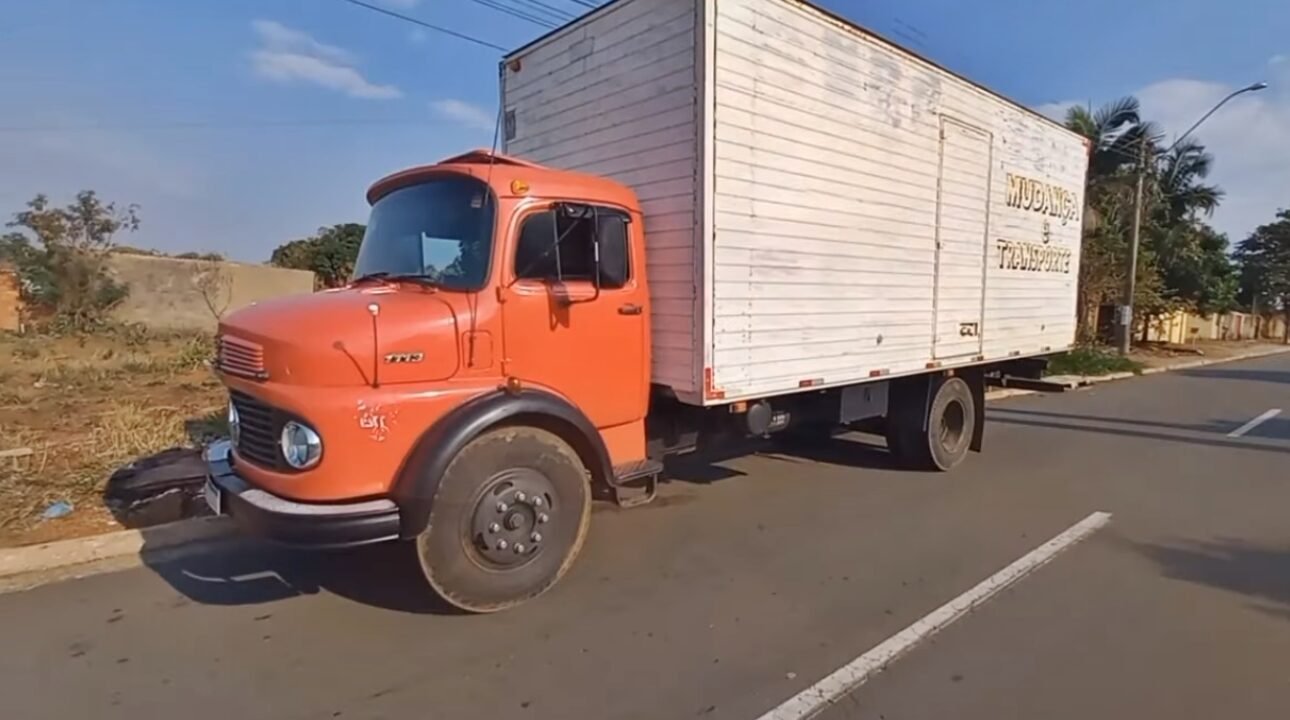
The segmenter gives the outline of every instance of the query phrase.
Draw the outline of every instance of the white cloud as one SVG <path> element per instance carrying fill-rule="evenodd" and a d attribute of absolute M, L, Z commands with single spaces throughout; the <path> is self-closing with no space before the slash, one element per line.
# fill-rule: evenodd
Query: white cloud
<path fill-rule="evenodd" d="M 1072 102 L 1053 102 L 1035 106 L 1033 109 L 1037 112 L 1055 121 L 1064 123 L 1069 109 L 1076 104 Z"/>
<path fill-rule="evenodd" d="M 1272 221 L 1278 209 L 1290 206 L 1290 92 L 1285 87 L 1290 81 L 1290 66 L 1278 74 L 1283 78 L 1264 91 L 1236 97 L 1206 121 L 1193 135 L 1214 154 L 1215 164 L 1209 180 L 1223 188 L 1227 194 L 1212 220 L 1234 243 L 1244 239 L 1256 226 Z M 1160 123 L 1171 140 L 1190 126 L 1236 87 L 1194 80 L 1177 79 L 1155 83 L 1138 92 L 1145 116 Z"/>
<path fill-rule="evenodd" d="M 1272 221 L 1277 210 L 1290 206 L 1290 63 L 1279 57 L 1273 58 L 1269 90 L 1237 96 L 1207 120 L 1192 136 L 1205 145 L 1215 158 L 1213 170 L 1207 181 L 1220 186 L 1225 192 L 1224 200 L 1210 221 L 1234 243 L 1245 238 L 1255 227 Z M 1171 142 L 1224 97 L 1240 86 L 1183 78 L 1174 78 L 1153 83 L 1132 93 L 1140 100 L 1144 117 L 1159 124 L 1165 132 L 1165 142 Z M 1074 101 L 1037 106 L 1036 111 L 1060 119 Z"/>
<path fill-rule="evenodd" d="M 392 85 L 382 85 L 371 82 L 356 68 L 357 60 L 353 54 L 341 48 L 321 43 L 306 33 L 290 28 L 272 20 L 254 20 L 251 27 L 260 41 L 260 46 L 250 54 L 253 70 L 259 78 L 281 83 L 304 82 L 343 92 L 351 97 L 366 99 L 390 99 L 402 97 L 402 91 Z"/>
<path fill-rule="evenodd" d="M 257 19 L 252 22 L 252 29 L 260 40 L 264 49 L 286 52 L 297 52 L 317 57 L 339 64 L 353 64 L 357 61 L 351 53 L 341 48 L 321 43 L 306 33 L 291 28 L 272 20 Z"/>
<path fill-rule="evenodd" d="M 1278 54 L 1271 57 L 1268 62 L 1269 66 L 1274 66 L 1284 64 L 1288 61 L 1290 61 L 1290 55 Z"/>
<path fill-rule="evenodd" d="M 443 99 L 430 102 L 432 110 L 440 116 L 458 123 L 472 129 L 493 130 L 495 126 L 496 120 L 493 113 L 479 106 L 463 101 L 455 99 Z"/>

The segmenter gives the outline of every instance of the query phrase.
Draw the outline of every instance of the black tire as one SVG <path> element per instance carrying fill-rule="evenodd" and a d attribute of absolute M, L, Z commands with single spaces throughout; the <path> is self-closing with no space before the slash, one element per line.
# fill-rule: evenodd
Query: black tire
<path fill-rule="evenodd" d="M 526 427 L 504 427 L 484 434 L 468 443 L 448 466 L 434 498 L 427 528 L 414 542 L 425 580 L 444 601 L 467 612 L 484 613 L 507 609 L 544 593 L 566 573 L 582 547 L 589 527 L 591 494 L 587 471 L 575 451 L 559 437 L 542 429 Z M 488 515 L 496 509 L 496 523 Z M 488 523 L 488 530 L 481 530 L 481 522 Z"/>
<path fill-rule="evenodd" d="M 938 383 L 924 418 L 920 393 L 910 392 L 899 398 L 888 417 L 887 438 L 890 451 L 905 465 L 913 469 L 947 471 L 962 462 L 969 450 L 976 425 L 975 406 L 970 386 L 961 378 L 952 376 Z"/>

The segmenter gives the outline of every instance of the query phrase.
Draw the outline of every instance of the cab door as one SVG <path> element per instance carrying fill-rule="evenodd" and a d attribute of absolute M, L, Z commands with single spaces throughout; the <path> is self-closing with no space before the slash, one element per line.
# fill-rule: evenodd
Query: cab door
<path fill-rule="evenodd" d="M 571 400 L 599 429 L 640 421 L 646 413 L 648 400 L 648 302 L 639 271 L 644 259 L 630 256 L 631 248 L 643 246 L 630 240 L 631 234 L 641 232 L 625 212 L 610 207 L 578 206 L 571 213 L 564 205 L 552 204 L 527 208 L 513 226 L 506 278 L 501 292 L 505 374 L 524 383 L 546 386 Z M 597 263 L 597 236 L 601 260 Z"/>

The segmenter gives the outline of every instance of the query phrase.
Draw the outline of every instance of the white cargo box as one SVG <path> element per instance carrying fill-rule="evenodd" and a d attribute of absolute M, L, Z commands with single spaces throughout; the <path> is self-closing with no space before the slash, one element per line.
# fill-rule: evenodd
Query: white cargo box
<path fill-rule="evenodd" d="M 801 0 L 617 0 L 505 57 L 502 70 L 505 150 L 543 164 L 612 177 L 634 188 L 643 206 L 653 310 L 653 382 L 670 387 L 683 401 L 704 405 L 1058 351 L 1073 343 L 1087 147 L 1083 138 L 1029 110 Z"/>

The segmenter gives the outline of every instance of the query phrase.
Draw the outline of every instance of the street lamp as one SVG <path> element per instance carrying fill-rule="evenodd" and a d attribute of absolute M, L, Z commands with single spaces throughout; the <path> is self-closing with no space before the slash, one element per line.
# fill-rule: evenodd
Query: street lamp
<path fill-rule="evenodd" d="M 1145 136 L 1139 139 L 1140 155 L 1138 163 L 1133 223 L 1128 267 L 1124 285 L 1122 303 L 1118 309 L 1117 342 L 1118 350 L 1121 355 L 1129 354 L 1132 341 L 1133 322 L 1132 303 L 1135 292 L 1137 259 L 1139 249 L 1145 176 L 1148 146 Z M 1165 155 L 1172 151 L 1186 138 L 1226 103 L 1241 94 L 1267 89 L 1268 83 L 1258 82 L 1234 91 L 1225 97 L 1205 114 L 1165 150 Z"/>

